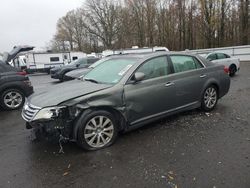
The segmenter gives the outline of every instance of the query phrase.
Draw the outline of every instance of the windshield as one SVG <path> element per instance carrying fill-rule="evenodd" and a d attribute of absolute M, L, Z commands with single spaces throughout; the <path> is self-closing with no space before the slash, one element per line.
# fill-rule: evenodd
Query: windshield
<path fill-rule="evenodd" d="M 90 68 L 94 68 L 103 62 L 107 60 L 108 59 L 102 58 L 104 59 L 101 59 L 97 61 L 88 67 Z"/>
<path fill-rule="evenodd" d="M 125 74 L 133 65 L 136 61 L 135 59 L 110 59 L 108 60 L 103 62 L 96 67 L 92 70 L 85 76 L 85 80 L 91 80 L 96 82 L 97 83 L 101 83 L 114 84 L 119 82 L 119 81 Z"/>
<path fill-rule="evenodd" d="M 81 58 L 79 59 L 78 59 L 74 61 L 73 61 L 70 63 L 68 64 L 71 65 L 83 64 L 87 64 L 87 59 L 85 58 Z"/>

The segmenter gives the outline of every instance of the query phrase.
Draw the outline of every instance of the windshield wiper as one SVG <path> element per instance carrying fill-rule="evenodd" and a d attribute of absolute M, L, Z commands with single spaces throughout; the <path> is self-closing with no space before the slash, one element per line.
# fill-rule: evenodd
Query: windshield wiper
<path fill-rule="evenodd" d="M 83 80 L 93 82 L 93 83 L 97 83 L 98 85 L 99 82 L 93 79 L 89 78 L 86 78 Z"/>

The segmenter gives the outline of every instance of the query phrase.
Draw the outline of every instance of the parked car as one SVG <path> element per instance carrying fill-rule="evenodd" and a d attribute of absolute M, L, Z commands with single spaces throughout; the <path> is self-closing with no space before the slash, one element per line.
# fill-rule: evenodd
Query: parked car
<path fill-rule="evenodd" d="M 234 76 L 236 72 L 238 72 L 240 69 L 240 62 L 238 58 L 234 58 L 227 54 L 223 53 L 213 52 L 214 53 L 210 53 L 206 56 L 206 60 L 207 58 L 208 60 L 213 62 L 219 64 L 226 66 L 229 70 L 229 74 L 230 76 Z"/>
<path fill-rule="evenodd" d="M 99 60 L 94 63 L 88 67 L 84 68 L 80 68 L 69 72 L 67 73 L 66 74 L 66 78 L 67 76 L 68 80 L 71 80 L 83 77 L 86 74 L 91 70 L 106 60 L 106 58 L 103 58 Z"/>
<path fill-rule="evenodd" d="M 71 71 L 67 73 L 66 74 L 67 79 L 70 80 L 77 79 L 83 76 L 93 69 L 91 66 L 90 67 L 78 69 Z"/>
<path fill-rule="evenodd" d="M 0 61 L 0 105 L 3 109 L 8 110 L 14 110 L 19 108 L 22 107 L 25 101 L 25 97 L 27 97 L 33 93 L 33 88 L 29 79 L 27 76 L 24 76 L 24 72 L 17 69 Z"/>
<path fill-rule="evenodd" d="M 86 68 L 93 64 L 95 62 L 99 60 L 98 58 L 80 58 L 80 59 L 73 61 L 67 65 L 61 67 L 53 68 L 50 70 L 51 78 L 58 79 L 61 81 L 64 81 L 69 80 L 71 79 L 67 77 L 66 74 L 67 73 L 73 70 L 81 68 Z"/>
<path fill-rule="evenodd" d="M 26 122 L 26 128 L 32 128 L 38 133 L 47 137 L 60 138 L 64 138 L 67 140 L 76 141 L 79 146 L 87 150 L 97 150 L 111 145 L 116 139 L 119 133 L 131 130 L 169 115 L 196 108 L 201 108 L 205 111 L 210 111 L 214 109 L 219 99 L 229 92 L 230 84 L 230 79 L 227 71 L 223 65 L 217 65 L 208 61 L 203 58 L 196 55 L 190 55 L 181 53 L 155 52 L 157 53 L 113 56 L 107 59 L 86 74 L 83 80 L 75 80 L 55 86 L 47 92 L 31 96 L 25 105 L 22 112 L 22 116 Z"/>

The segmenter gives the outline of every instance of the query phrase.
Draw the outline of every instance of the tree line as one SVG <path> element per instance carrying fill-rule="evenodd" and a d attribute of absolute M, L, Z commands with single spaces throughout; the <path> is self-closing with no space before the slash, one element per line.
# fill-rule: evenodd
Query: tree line
<path fill-rule="evenodd" d="M 250 21 L 250 0 L 86 0 L 82 6 L 74 10 L 70 11 L 64 16 L 58 20 L 56 33 L 50 43 L 50 48 L 55 51 L 63 51 L 74 50 L 88 52 L 99 52 L 105 49 L 115 49 L 130 48 L 133 46 L 145 47 L 164 46 L 172 50 L 196 49 L 240 45 L 245 45 L 250 43 L 250 31 L 249 27 Z"/>

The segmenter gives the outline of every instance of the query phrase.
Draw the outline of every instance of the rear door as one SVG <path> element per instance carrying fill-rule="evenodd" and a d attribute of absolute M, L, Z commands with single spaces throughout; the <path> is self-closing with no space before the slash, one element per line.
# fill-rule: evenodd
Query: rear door
<path fill-rule="evenodd" d="M 172 75 L 174 82 L 176 90 L 176 94 L 178 105 L 179 108 L 183 107 L 187 107 L 199 102 L 200 100 L 201 94 L 203 91 L 203 87 L 207 79 L 208 75 L 206 74 L 206 70 L 203 65 L 196 57 L 187 55 L 169 55 L 170 59 L 172 63 L 174 71 L 174 74 Z"/>
<path fill-rule="evenodd" d="M 149 60 L 145 62 L 138 68 L 136 72 L 144 72 L 145 76 L 144 80 L 136 83 L 127 83 L 124 87 L 124 97 L 125 99 L 127 116 L 131 124 L 139 123 L 144 120 L 155 117 L 159 116 L 176 107 L 175 86 L 169 76 L 171 73 L 171 68 L 169 63 L 167 60 L 167 56 L 161 56 Z"/>

